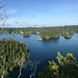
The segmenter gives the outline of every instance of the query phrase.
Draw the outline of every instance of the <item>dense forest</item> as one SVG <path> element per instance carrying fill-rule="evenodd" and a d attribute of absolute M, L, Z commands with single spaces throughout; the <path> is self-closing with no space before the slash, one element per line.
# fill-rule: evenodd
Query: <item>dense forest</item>
<path fill-rule="evenodd" d="M 68 26 L 60 27 L 62 26 L 58 27 L 49 27 L 35 28 L 30 27 L 28 28 L 4 28 L 4 31 L 0 32 L 1 33 L 12 33 L 13 35 L 20 34 L 24 36 L 25 37 L 29 37 L 33 34 L 41 35 L 40 39 L 38 40 L 45 40 L 56 39 L 60 38 L 60 35 L 64 36 L 64 38 L 69 39 L 73 37 L 71 36 L 75 33 L 78 33 L 78 26 L 76 25 L 72 25 L 74 26 Z M 0 30 L 1 30 L 1 29 L 0 28 Z"/>
<path fill-rule="evenodd" d="M 16 68 L 19 68 L 20 72 L 19 70 L 19 77 L 21 75 L 21 71 L 24 65 L 26 65 L 27 62 L 30 56 L 29 50 L 27 46 L 23 43 L 18 43 L 20 42 L 11 39 L 7 40 L 6 39 L 2 39 L 0 42 L 0 75 L 1 77 L 0 78 L 5 78 L 5 76 L 7 76 L 12 72 L 14 72 L 12 71 Z"/>

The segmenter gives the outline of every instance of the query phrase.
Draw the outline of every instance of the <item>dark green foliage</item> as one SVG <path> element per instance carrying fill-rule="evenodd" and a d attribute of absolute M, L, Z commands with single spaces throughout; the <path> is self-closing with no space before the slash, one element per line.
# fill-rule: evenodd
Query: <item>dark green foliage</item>
<path fill-rule="evenodd" d="M 31 35 L 31 33 L 29 32 L 24 32 L 23 36 L 26 37 L 30 37 Z"/>
<path fill-rule="evenodd" d="M 72 55 L 71 53 L 67 53 L 66 57 L 63 57 L 60 53 L 59 51 L 58 53 L 57 60 L 59 64 L 58 65 L 53 61 L 49 61 L 49 63 L 48 67 L 44 68 L 44 72 L 39 72 L 39 78 L 77 78 L 78 76 L 78 65 L 76 60 Z"/>
<path fill-rule="evenodd" d="M 2 39 L 0 42 L 0 75 L 1 75 L 3 71 L 5 76 L 6 75 L 7 75 L 14 70 L 15 67 L 20 67 L 20 66 L 22 63 L 23 61 L 23 64 L 28 61 L 26 60 L 29 59 L 30 54 L 28 50 L 28 48 L 24 43 L 20 43 L 17 41 L 11 39 L 7 40 L 6 39 Z M 22 61 L 21 62 L 21 60 L 22 60 Z"/>
<path fill-rule="evenodd" d="M 68 39 L 72 38 L 72 35 L 68 34 L 63 36 L 65 37 L 64 38 Z"/>
<path fill-rule="evenodd" d="M 41 38 L 44 40 L 54 39 L 58 39 L 60 36 L 60 34 L 53 32 L 49 33 L 45 33 L 41 35 Z"/>

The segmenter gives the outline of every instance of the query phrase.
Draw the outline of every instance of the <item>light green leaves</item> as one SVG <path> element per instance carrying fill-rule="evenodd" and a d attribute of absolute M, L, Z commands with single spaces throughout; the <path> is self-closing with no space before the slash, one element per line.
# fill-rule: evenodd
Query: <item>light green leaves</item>
<path fill-rule="evenodd" d="M 60 53 L 59 51 L 57 54 L 57 57 L 56 57 L 58 61 L 59 64 L 62 65 L 64 64 L 63 59 L 64 61 L 64 58 Z"/>

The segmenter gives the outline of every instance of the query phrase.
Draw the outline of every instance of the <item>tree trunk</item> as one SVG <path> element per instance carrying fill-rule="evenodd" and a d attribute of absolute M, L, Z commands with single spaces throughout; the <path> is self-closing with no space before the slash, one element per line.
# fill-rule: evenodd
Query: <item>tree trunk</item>
<path fill-rule="evenodd" d="M 1 78 L 4 78 L 4 75 L 2 73 Z"/>
<path fill-rule="evenodd" d="M 2 71 L 2 73 L 1 78 L 4 78 L 4 71 Z"/>
<path fill-rule="evenodd" d="M 37 64 L 34 64 L 33 71 L 30 75 L 30 78 L 35 78 L 36 74 L 37 66 L 39 63 L 35 63 Z"/>
<path fill-rule="evenodd" d="M 20 77 L 22 73 L 22 67 L 20 67 L 19 74 L 17 78 L 21 78 Z"/>
<path fill-rule="evenodd" d="M 4 56 L 3 58 L 3 66 L 1 78 L 4 78 L 4 70 L 5 64 L 4 66 L 5 62 Z"/>

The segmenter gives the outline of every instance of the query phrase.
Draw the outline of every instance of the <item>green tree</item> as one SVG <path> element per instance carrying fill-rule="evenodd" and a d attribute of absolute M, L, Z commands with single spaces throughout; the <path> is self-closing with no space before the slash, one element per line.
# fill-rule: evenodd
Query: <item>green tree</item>
<path fill-rule="evenodd" d="M 15 67 L 21 67 L 19 68 L 23 67 L 24 63 L 28 62 L 27 61 L 27 59 L 29 59 L 30 54 L 28 48 L 24 43 L 20 43 L 17 41 L 11 39 L 7 40 L 6 39 L 2 39 L 0 42 L 0 72 L 1 78 L 5 78 L 3 77 L 9 74 L 9 73 L 13 71 Z"/>
<path fill-rule="evenodd" d="M 75 57 L 71 54 L 73 53 L 67 53 L 65 57 L 60 54 L 62 53 L 58 52 L 57 55 L 57 57 L 56 57 L 59 64 L 58 65 L 53 61 L 49 61 L 49 63 L 48 68 L 47 66 L 44 70 L 44 72 L 39 72 L 39 78 L 77 78 L 78 76 L 78 64 Z"/>

